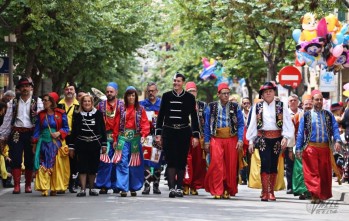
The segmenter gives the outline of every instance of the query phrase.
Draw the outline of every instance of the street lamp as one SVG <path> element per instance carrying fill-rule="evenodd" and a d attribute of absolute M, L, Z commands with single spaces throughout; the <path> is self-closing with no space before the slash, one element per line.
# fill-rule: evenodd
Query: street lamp
<path fill-rule="evenodd" d="M 13 90 L 14 86 L 13 79 L 13 61 L 14 51 L 13 47 L 17 40 L 15 34 L 12 33 L 8 35 L 10 36 L 4 36 L 4 41 L 10 45 L 8 54 L 9 58 L 9 90 Z"/>

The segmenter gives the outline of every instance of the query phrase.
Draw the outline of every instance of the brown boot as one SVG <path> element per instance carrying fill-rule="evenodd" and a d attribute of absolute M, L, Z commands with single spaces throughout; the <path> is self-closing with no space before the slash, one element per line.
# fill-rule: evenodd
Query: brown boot
<path fill-rule="evenodd" d="M 21 173 L 21 169 L 12 169 L 12 173 L 14 182 L 14 187 L 13 194 L 19 194 L 20 192 L 20 185 Z"/>
<path fill-rule="evenodd" d="M 261 174 L 262 188 L 262 194 L 261 201 L 268 201 L 268 188 L 269 184 L 268 186 L 269 180 L 269 174 L 265 173 L 263 173 Z"/>
<path fill-rule="evenodd" d="M 276 201 L 275 195 L 274 194 L 274 190 L 277 174 L 275 173 L 271 174 L 270 173 L 269 182 L 269 189 L 268 187 L 269 193 L 268 192 L 269 197 L 269 200 L 272 201 Z"/>
<path fill-rule="evenodd" d="M 25 193 L 32 193 L 31 184 L 32 180 L 33 172 L 32 170 L 25 170 Z"/>

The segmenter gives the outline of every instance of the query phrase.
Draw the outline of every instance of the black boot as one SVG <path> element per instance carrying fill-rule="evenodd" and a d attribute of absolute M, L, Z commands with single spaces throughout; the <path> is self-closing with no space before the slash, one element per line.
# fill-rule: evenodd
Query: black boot
<path fill-rule="evenodd" d="M 12 183 L 12 177 L 8 177 L 7 179 L 3 179 L 3 187 L 6 188 L 13 188 L 14 186 Z"/>
<path fill-rule="evenodd" d="M 153 178 L 154 176 L 153 187 L 153 193 L 156 194 L 161 194 L 161 192 L 159 188 L 160 178 L 161 174 L 161 170 L 160 168 L 158 169 L 154 172 Z"/>
<path fill-rule="evenodd" d="M 70 177 L 69 184 L 69 192 L 72 193 L 77 193 L 77 192 L 74 187 L 75 185 L 76 180 L 74 179 L 73 178 L 73 173 Z"/>
<path fill-rule="evenodd" d="M 143 189 L 142 194 L 144 194 L 148 195 L 150 193 L 150 189 L 151 175 L 150 171 L 147 169 L 145 170 L 144 171 L 145 182 L 144 185 L 144 191 Z"/>

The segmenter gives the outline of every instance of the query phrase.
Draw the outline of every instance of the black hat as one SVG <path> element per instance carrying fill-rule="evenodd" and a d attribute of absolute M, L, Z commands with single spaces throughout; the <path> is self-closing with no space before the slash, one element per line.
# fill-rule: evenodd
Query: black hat
<path fill-rule="evenodd" d="M 65 85 L 64 84 L 64 88 L 72 86 L 76 89 L 76 84 L 75 83 L 71 81 L 67 81 Z"/>
<path fill-rule="evenodd" d="M 32 79 L 29 77 L 23 77 L 17 82 L 16 89 L 18 89 L 21 87 L 19 86 L 26 85 L 31 85 L 33 87 L 34 85 Z"/>
<path fill-rule="evenodd" d="M 259 98 L 260 100 L 263 93 L 263 91 L 269 89 L 274 89 L 272 90 L 276 91 L 277 87 L 275 83 L 272 81 L 268 82 L 264 83 L 265 84 L 261 86 L 259 92 Z"/>

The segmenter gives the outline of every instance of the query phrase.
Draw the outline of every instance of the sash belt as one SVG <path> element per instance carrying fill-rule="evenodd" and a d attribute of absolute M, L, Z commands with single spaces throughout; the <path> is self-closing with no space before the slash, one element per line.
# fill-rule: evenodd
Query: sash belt
<path fill-rule="evenodd" d="M 308 145 L 311 146 L 322 148 L 328 148 L 329 147 L 329 143 L 326 142 L 322 143 L 313 142 L 309 142 Z"/>
<path fill-rule="evenodd" d="M 258 135 L 260 137 L 268 138 L 269 139 L 273 139 L 278 138 L 282 136 L 281 130 L 258 130 L 257 136 Z"/>
<path fill-rule="evenodd" d="M 34 128 L 30 128 L 20 127 L 13 127 L 13 130 L 21 133 L 30 132 L 34 131 Z"/>

